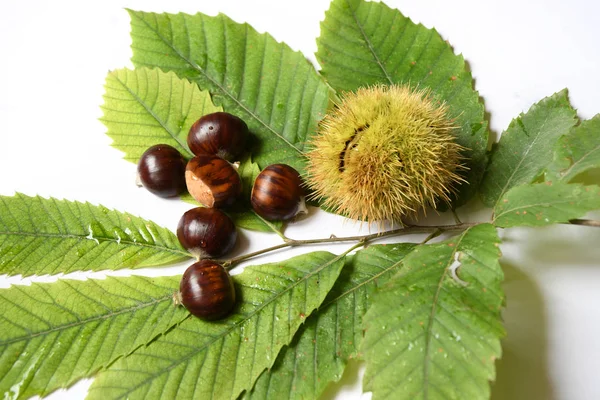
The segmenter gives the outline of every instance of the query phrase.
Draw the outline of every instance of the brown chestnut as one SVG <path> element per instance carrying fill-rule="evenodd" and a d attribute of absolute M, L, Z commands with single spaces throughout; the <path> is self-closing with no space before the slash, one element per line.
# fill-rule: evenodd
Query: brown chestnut
<path fill-rule="evenodd" d="M 243 120 L 234 115 L 224 112 L 216 112 L 202 117 L 193 124 L 188 134 L 187 142 L 190 149 L 195 155 L 206 154 L 213 154 L 230 161 L 234 161 L 236 157 L 243 152 L 248 134 L 248 126 Z"/>
<path fill-rule="evenodd" d="M 235 244 L 237 239 L 237 233 L 235 225 L 229 216 L 217 209 L 211 208 L 197 207 L 186 212 L 181 218 L 178 224 L 177 231 L 177 236 L 182 246 L 195 256 L 199 258 L 212 258 L 222 256 L 231 251 Z"/>
<path fill-rule="evenodd" d="M 235 290 L 232 279 L 226 269 L 221 265 L 211 260 L 200 260 L 189 267 L 184 273 L 180 282 L 180 291 L 178 294 L 178 301 L 193 315 L 201 319 L 208 320 L 214 320 L 222 318 L 228 315 L 232 309 L 235 303 Z"/>
<path fill-rule="evenodd" d="M 151 147 L 143 153 L 138 163 L 137 170 L 139 179 L 142 185 L 149 191 L 158 196 L 167 198 L 177 196 L 185 192 L 186 188 L 185 175 L 186 161 L 178 150 L 171 146 L 164 144 L 160 144 Z"/>
<path fill-rule="evenodd" d="M 198 155 L 190 160 L 187 165 L 185 173 L 186 184 L 190 195 L 206 207 L 224 207 L 233 204 L 236 198 L 240 193 L 242 189 L 242 185 L 240 177 L 235 168 L 227 161 L 215 155 Z"/>
<path fill-rule="evenodd" d="M 254 183 L 251 194 L 251 204 L 254 211 L 263 218 L 269 220 L 289 220 L 298 214 L 306 212 L 301 179 L 299 173 L 293 168 L 285 164 L 274 164 L 266 167 L 257 177 Z"/>

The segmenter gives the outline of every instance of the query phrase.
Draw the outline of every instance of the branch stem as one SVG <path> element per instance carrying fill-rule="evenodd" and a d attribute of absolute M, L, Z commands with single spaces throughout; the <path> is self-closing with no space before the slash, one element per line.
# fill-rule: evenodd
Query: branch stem
<path fill-rule="evenodd" d="M 298 247 L 307 245 L 331 243 L 342 242 L 358 242 L 348 252 L 369 242 L 387 237 L 423 233 L 430 233 L 422 243 L 426 243 L 436 237 L 447 231 L 461 231 L 479 224 L 480 223 L 465 223 L 459 222 L 452 225 L 435 225 L 425 226 L 405 224 L 403 227 L 373 234 L 342 237 L 331 236 L 327 238 L 296 240 L 287 237 L 275 229 L 274 230 L 285 242 L 273 246 L 249 253 L 227 260 L 218 260 L 226 269 L 230 269 L 239 263 L 258 256 L 281 249 L 291 247 Z M 600 221 L 583 219 L 571 219 L 569 224 L 600 228 Z"/>
<path fill-rule="evenodd" d="M 579 225 L 591 227 L 595 227 L 600 228 L 600 221 L 596 220 L 578 219 L 573 219 L 569 221 L 569 223 L 575 225 Z"/>
<path fill-rule="evenodd" d="M 427 239 L 431 239 L 446 231 L 460 231 L 476 225 L 478 223 L 461 223 L 452 225 L 437 225 L 427 226 L 409 225 L 396 229 L 372 234 L 356 236 L 338 237 L 332 236 L 328 238 L 298 240 L 287 238 L 283 243 L 239 256 L 229 260 L 219 261 L 226 269 L 230 269 L 237 264 L 241 262 L 260 255 L 288 247 L 296 247 L 315 244 L 320 244 L 338 242 L 344 242 L 355 241 L 359 243 L 351 249 L 362 246 L 368 242 L 391 236 L 395 236 L 420 233 L 434 233 Z"/>

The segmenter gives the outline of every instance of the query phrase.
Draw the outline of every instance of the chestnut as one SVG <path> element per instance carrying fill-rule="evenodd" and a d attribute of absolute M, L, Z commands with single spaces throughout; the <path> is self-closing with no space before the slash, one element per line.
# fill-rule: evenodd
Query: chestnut
<path fill-rule="evenodd" d="M 206 154 L 213 154 L 230 161 L 234 161 L 234 159 L 244 151 L 246 141 L 248 134 L 248 126 L 243 120 L 234 115 L 224 112 L 216 112 L 202 117 L 192 125 L 188 134 L 187 141 L 189 148 L 195 155 Z"/>
<path fill-rule="evenodd" d="M 189 194 L 206 207 L 224 207 L 233 204 L 237 196 L 241 193 L 242 187 L 242 183 L 239 175 L 234 167 L 227 161 L 215 155 L 206 155 L 202 154 L 191 159 L 188 163 L 185 172 L 185 180 Z"/>
<path fill-rule="evenodd" d="M 208 257 L 213 258 L 222 256 L 231 251 L 235 244 L 237 239 L 237 233 L 235 225 L 229 216 L 217 209 L 211 208 L 198 207 L 185 212 L 178 223 L 177 232 L 177 236 L 182 246 L 195 256 L 199 258 L 204 258 Z"/>
<path fill-rule="evenodd" d="M 232 309 L 235 303 L 235 290 L 232 279 L 226 269 L 221 265 L 211 260 L 200 260 L 189 267 L 184 273 L 180 282 L 180 289 L 176 301 L 181 304 L 193 315 L 204 320 L 214 320 L 222 318 L 228 315 Z"/>
<path fill-rule="evenodd" d="M 251 194 L 251 204 L 254 211 L 263 218 L 269 220 L 288 220 L 300 213 L 306 213 L 306 208 L 303 195 L 302 182 L 299 174 L 295 169 L 288 165 L 284 164 L 273 164 L 266 167 L 257 177 L 254 183 Z"/>
<path fill-rule="evenodd" d="M 186 188 L 185 175 L 186 161 L 179 151 L 170 145 L 164 144 L 158 144 L 147 149 L 140 158 L 137 168 L 138 176 L 141 183 L 147 190 L 158 196 L 167 198 L 177 196 L 185 192 Z"/>

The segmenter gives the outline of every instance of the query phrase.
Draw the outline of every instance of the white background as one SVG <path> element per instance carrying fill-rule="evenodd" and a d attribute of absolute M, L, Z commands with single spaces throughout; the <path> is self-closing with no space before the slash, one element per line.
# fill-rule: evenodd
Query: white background
<path fill-rule="evenodd" d="M 250 22 L 258 31 L 267 32 L 313 59 L 320 23 L 328 6 L 328 0 L 280 1 L 119 1 L 87 2 L 4 0 L 0 4 L 0 194 L 11 195 L 16 191 L 90 202 L 137 214 L 174 230 L 181 214 L 191 206 L 180 202 L 158 199 L 133 184 L 135 166 L 122 160 L 120 152 L 112 148 L 100 121 L 104 78 L 108 70 L 130 66 L 129 19 L 124 7 L 149 11 L 225 13 L 238 22 Z M 544 229 L 516 229 L 503 232 L 503 264 L 506 275 L 507 308 L 504 315 L 508 332 L 494 390 L 493 399 L 600 399 L 600 229 L 557 226 Z M 493 135 L 498 135 L 512 119 L 538 100 L 568 86 L 571 100 L 582 118 L 589 118 L 600 111 L 600 5 L 594 0 L 551 1 L 388 0 L 388 4 L 428 27 L 434 26 L 467 59 L 490 118 Z M 294 238 L 355 234 L 360 229 L 357 224 L 314 210 L 309 217 L 290 226 L 285 233 Z M 326 398 L 361 398 L 359 366 L 353 364 L 342 381 L 327 392 Z M 248 252 L 279 242 L 275 235 L 243 233 L 237 252 Z M 91 381 L 83 381 L 67 392 L 58 390 L 51 398 L 83 398 Z M 146 274 L 182 274 L 185 264 L 174 268 L 137 271 Z M 459 211 L 465 221 L 486 217 L 486 212 L 473 213 L 475 206 Z M 307 248 L 274 254 L 255 262 L 286 258 Z M 0 277 L 0 287 L 21 279 Z M 443 216 L 429 219 L 427 223 L 451 221 Z M 346 246 L 328 246 L 333 252 L 341 252 Z M 131 272 L 121 271 L 112 275 L 125 275 Z"/>

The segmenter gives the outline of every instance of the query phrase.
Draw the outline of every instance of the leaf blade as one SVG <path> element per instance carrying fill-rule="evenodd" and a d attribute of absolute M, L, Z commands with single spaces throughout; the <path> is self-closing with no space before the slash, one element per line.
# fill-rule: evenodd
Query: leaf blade
<path fill-rule="evenodd" d="M 321 26 L 321 35 L 318 39 L 317 59 L 322 66 L 322 73 L 337 91 L 355 91 L 358 87 L 379 84 L 405 83 L 420 88 L 429 88 L 438 100 L 446 102 L 450 110 L 450 117 L 455 119 L 457 124 L 457 142 L 467 149 L 464 153 L 466 166 L 470 169 L 462 175 L 469 184 L 458 187 L 459 192 L 453 202 L 455 207 L 463 204 L 476 192 L 488 159 L 486 153 L 488 138 L 487 122 L 484 117 L 484 108 L 477 93 L 473 88 L 473 80 L 462 55 L 455 55 L 450 45 L 433 29 L 428 29 L 420 24 L 415 24 L 397 10 L 390 8 L 383 3 L 369 2 L 358 0 L 333 0 Z"/>
<path fill-rule="evenodd" d="M 168 334 L 142 349 L 119 361 L 98 376 L 90 390 L 89 398 L 148 398 L 162 396 L 183 399 L 201 398 L 234 399 L 244 390 L 249 389 L 260 373 L 274 362 L 280 348 L 291 340 L 299 325 L 323 300 L 336 279 L 343 265 L 343 257 L 324 252 L 315 252 L 296 257 L 286 261 L 247 268 L 242 274 L 233 277 L 239 290 L 240 303 L 231 317 L 222 321 L 209 323 L 194 319 L 187 320 Z"/>
<path fill-rule="evenodd" d="M 494 360 L 501 355 L 500 337 L 504 335 L 500 314 L 504 296 L 500 285 L 503 275 L 498 262 L 500 255 L 498 248 L 499 242 L 495 229 L 489 224 L 481 224 L 468 230 L 460 236 L 438 244 L 420 246 L 404 258 L 404 267 L 379 290 L 373 305 L 364 316 L 365 336 L 362 348 L 367 365 L 363 385 L 365 390 L 373 390 L 373 399 L 387 398 L 410 399 L 414 398 L 435 399 L 465 398 L 474 399 L 489 398 L 490 389 L 488 381 L 495 379 Z M 458 253 L 458 267 L 454 262 Z"/>
<path fill-rule="evenodd" d="M 299 329 L 290 345 L 283 348 L 272 368 L 261 375 L 252 390 L 246 393 L 244 398 L 253 400 L 274 398 L 277 393 L 285 393 L 290 399 L 318 398 L 330 382 L 338 381 L 341 377 L 348 361 L 359 356 L 359 347 L 363 336 L 361 318 L 370 305 L 370 297 L 378 286 L 385 283 L 398 269 L 402 259 L 414 248 L 414 244 L 401 243 L 392 245 L 375 245 L 359 251 L 354 255 L 348 258 L 339 278 L 319 310 L 312 314 Z"/>
<path fill-rule="evenodd" d="M 181 261 L 191 257 L 181 246 L 172 232 L 153 223 L 127 213 L 122 213 L 100 206 L 51 198 L 31 197 L 17 193 L 14 197 L 0 196 L 0 272 L 10 276 L 18 274 L 25 276 L 45 274 L 67 273 L 79 270 L 90 270 L 136 268 L 161 265 Z"/>
<path fill-rule="evenodd" d="M 571 106 L 565 89 L 536 103 L 525 113 L 513 120 L 493 150 L 491 158 L 485 174 L 481 189 L 482 201 L 487 205 L 493 207 L 496 203 L 510 188 L 523 184 L 531 183 L 551 161 L 547 155 L 552 152 L 557 139 L 567 133 L 577 122 L 576 112 Z"/>
<path fill-rule="evenodd" d="M 543 226 L 558 223 L 566 223 L 572 219 L 578 218 L 593 210 L 600 209 L 600 187 L 595 185 L 585 186 L 581 184 L 569 184 L 559 181 L 517 186 L 508 191 L 498 202 L 494 210 L 493 224 L 505 228 L 517 226 Z"/>
<path fill-rule="evenodd" d="M 547 181 L 563 181 L 568 182 L 578 175 L 590 169 L 600 167 L 600 113 L 589 120 L 583 121 L 580 125 L 573 128 L 570 132 L 559 139 L 554 149 L 554 157 L 552 161 L 548 166 L 545 177 Z"/>
<path fill-rule="evenodd" d="M 103 117 L 100 119 L 107 128 L 107 135 L 113 139 L 112 146 L 124 152 L 126 160 L 137 163 L 142 154 L 151 146 L 159 144 L 167 144 L 173 146 L 187 158 L 194 157 L 187 145 L 187 134 L 192 124 L 205 114 L 222 111 L 221 107 L 214 106 L 207 91 L 202 91 L 193 83 L 179 78 L 172 72 L 165 73 L 157 69 L 140 68 L 133 70 L 125 68 L 109 72 L 106 79 L 103 109 Z"/>
<path fill-rule="evenodd" d="M 43 396 L 59 388 L 65 388 L 82 378 L 87 377 L 124 355 L 149 342 L 188 316 L 187 312 L 172 306 L 172 296 L 178 285 L 179 277 L 151 278 L 133 276 L 126 278 L 109 277 L 105 280 L 88 280 L 84 281 L 62 280 L 47 284 L 34 283 L 31 287 L 17 286 L 0 290 L 0 304 L 4 313 L 0 325 L 0 390 L 16 398 L 29 397 L 35 395 Z"/>
<path fill-rule="evenodd" d="M 166 71 L 173 71 L 181 77 L 186 78 L 209 90 L 214 100 L 227 111 L 243 118 L 258 141 L 253 153 L 255 160 L 261 167 L 278 162 L 287 163 L 302 173 L 304 167 L 303 148 L 307 138 L 313 133 L 329 104 L 330 89 L 322 80 L 311 65 L 300 53 L 292 51 L 287 45 L 277 42 L 269 34 L 260 34 L 247 24 L 237 24 L 223 14 L 212 17 L 201 14 L 156 14 L 128 10 L 131 15 L 133 62 L 136 66 L 158 67 Z"/>

